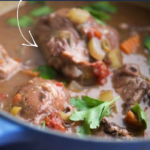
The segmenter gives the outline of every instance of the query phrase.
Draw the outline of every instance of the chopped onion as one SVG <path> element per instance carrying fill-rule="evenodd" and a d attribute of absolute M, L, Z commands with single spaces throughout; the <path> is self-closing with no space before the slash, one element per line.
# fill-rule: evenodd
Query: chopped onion
<path fill-rule="evenodd" d="M 67 16 L 71 21 L 78 24 L 82 24 L 86 22 L 90 15 L 88 11 L 77 8 L 74 8 L 70 10 Z"/>
<path fill-rule="evenodd" d="M 88 44 L 88 47 L 90 55 L 94 58 L 98 60 L 102 60 L 104 58 L 105 54 L 104 50 L 101 48 L 100 41 L 98 38 L 94 37 L 92 38 L 91 38 Z"/>
<path fill-rule="evenodd" d="M 68 89 L 75 92 L 79 92 L 79 91 L 83 90 L 83 88 L 80 84 L 73 80 L 74 81 L 71 81 L 68 87 Z"/>
<path fill-rule="evenodd" d="M 69 113 L 65 113 L 61 111 L 58 112 L 58 113 L 62 120 L 66 122 L 70 120 L 69 119 L 72 113 L 68 112 Z"/>
<path fill-rule="evenodd" d="M 114 91 L 108 90 L 103 90 L 100 95 L 100 100 L 103 101 L 108 102 L 113 100 L 114 99 L 113 92 Z"/>
<path fill-rule="evenodd" d="M 102 48 L 106 51 L 104 52 L 109 52 L 111 49 L 110 43 L 109 43 L 108 39 L 104 38 L 106 39 L 103 39 L 101 43 L 102 44 Z"/>
<path fill-rule="evenodd" d="M 111 62 L 111 66 L 109 67 L 116 68 L 120 68 L 122 65 L 122 58 L 121 51 L 119 49 L 115 49 L 111 51 L 108 53 L 108 58 L 109 58 Z"/>
<path fill-rule="evenodd" d="M 70 39 L 71 35 L 71 32 L 66 30 L 61 30 L 63 31 L 60 31 L 58 36 L 62 39 L 66 38 L 64 39 Z"/>
<path fill-rule="evenodd" d="M 23 109 L 20 107 L 14 106 L 11 111 L 11 114 L 15 116 L 19 114 L 19 112 Z"/>

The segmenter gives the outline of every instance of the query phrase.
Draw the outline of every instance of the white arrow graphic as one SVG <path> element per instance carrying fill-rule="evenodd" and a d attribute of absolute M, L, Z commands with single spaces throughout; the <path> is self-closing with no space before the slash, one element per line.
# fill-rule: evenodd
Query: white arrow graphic
<path fill-rule="evenodd" d="M 19 21 L 18 17 L 19 19 L 18 15 L 20 3 L 23 1 L 21 0 L 20 0 L 18 5 L 17 12 L 17 21 L 19 30 L 22 36 L 28 44 L 21 43 L 23 44 L 21 45 L 28 46 L 38 47 L 38 46 L 35 41 L 30 31 L 29 29 L 29 33 L 34 43 L 35 44 L 30 43 L 24 36 L 22 33 L 19 23 Z"/>

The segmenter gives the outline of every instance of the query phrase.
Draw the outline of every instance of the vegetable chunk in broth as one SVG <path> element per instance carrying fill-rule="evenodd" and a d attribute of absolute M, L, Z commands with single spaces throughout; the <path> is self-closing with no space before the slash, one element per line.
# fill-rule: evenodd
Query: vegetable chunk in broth
<path fill-rule="evenodd" d="M 43 2 L 32 1 L 26 3 L 19 11 L 19 22 L 23 34 L 32 44 L 32 39 L 28 33 L 29 29 L 32 33 L 38 48 L 34 47 L 23 46 L 24 40 L 19 31 L 16 16 L 16 10 L 8 12 L 0 16 L 0 30 L 1 28 L 0 40 L 0 109 L 9 113 L 22 121 L 26 121 L 44 129 L 46 128 L 57 130 L 64 133 L 75 134 L 79 136 L 97 136 L 101 138 L 111 139 L 113 138 L 121 140 L 126 139 L 131 140 L 137 138 L 149 138 L 150 134 L 150 52 L 150 27 L 149 10 L 126 2 L 81 2 L 66 2 L 64 7 L 64 2 L 49 2 L 41 1 Z"/>

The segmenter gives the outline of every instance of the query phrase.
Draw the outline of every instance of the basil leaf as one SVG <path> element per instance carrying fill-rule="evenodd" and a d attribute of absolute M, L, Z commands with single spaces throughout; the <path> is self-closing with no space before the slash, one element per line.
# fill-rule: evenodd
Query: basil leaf
<path fill-rule="evenodd" d="M 31 17 L 25 15 L 19 18 L 19 23 L 20 27 L 25 28 L 33 24 L 34 21 L 33 20 Z M 10 25 L 18 27 L 17 18 L 15 17 L 13 18 L 7 20 L 9 21 L 7 21 Z"/>
<path fill-rule="evenodd" d="M 88 124 L 90 129 L 95 129 L 100 126 L 100 123 L 103 117 L 108 116 L 110 113 L 110 108 L 109 108 L 111 104 L 112 104 L 121 97 L 118 97 L 113 100 L 109 102 L 104 102 L 92 108 L 86 110 L 76 111 L 73 112 L 70 118 L 70 120 L 75 121 L 82 121 L 86 120 L 87 124 Z"/>
<path fill-rule="evenodd" d="M 110 13 L 116 13 L 117 12 L 117 8 L 109 3 L 108 1 L 105 1 L 101 2 L 97 2 L 91 5 L 91 7 L 97 10 L 101 10 L 102 12 L 102 10 Z"/>
<path fill-rule="evenodd" d="M 47 65 L 43 65 L 41 66 L 37 67 L 39 68 L 34 69 L 34 71 L 40 72 L 40 77 L 42 77 L 44 79 L 55 79 L 57 74 L 56 75 L 56 71 L 54 69 Z"/>
<path fill-rule="evenodd" d="M 144 110 L 142 110 L 140 106 L 138 105 L 140 104 L 135 103 L 135 105 L 132 109 L 131 107 L 131 111 L 138 117 L 138 122 L 139 120 L 140 125 L 143 125 L 144 129 L 147 129 L 147 123 L 148 125 L 146 113 L 145 114 Z"/>
<path fill-rule="evenodd" d="M 150 37 L 148 36 L 147 36 L 144 41 L 144 45 L 148 50 L 150 54 Z"/>
<path fill-rule="evenodd" d="M 52 12 L 53 10 L 49 7 L 48 6 L 44 6 L 33 10 L 32 12 L 31 10 L 31 15 L 35 17 L 46 15 Z"/>

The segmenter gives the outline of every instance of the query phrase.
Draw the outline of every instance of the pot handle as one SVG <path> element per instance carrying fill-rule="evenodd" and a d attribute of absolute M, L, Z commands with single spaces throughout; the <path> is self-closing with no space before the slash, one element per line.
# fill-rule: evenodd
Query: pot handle
<path fill-rule="evenodd" d="M 22 142 L 26 142 L 31 141 L 31 137 L 33 136 L 30 136 L 29 131 L 22 126 L 0 115 L 0 147 L 10 144 L 18 143 Z"/>

